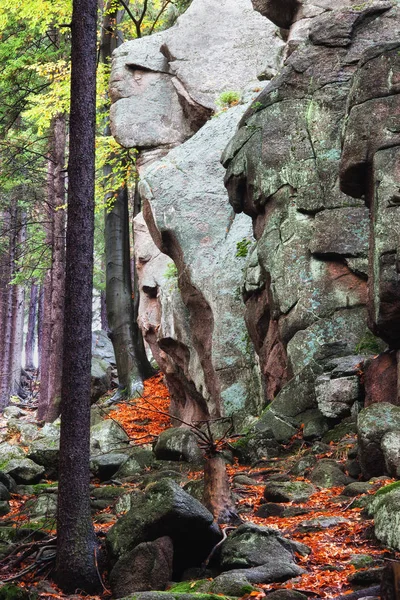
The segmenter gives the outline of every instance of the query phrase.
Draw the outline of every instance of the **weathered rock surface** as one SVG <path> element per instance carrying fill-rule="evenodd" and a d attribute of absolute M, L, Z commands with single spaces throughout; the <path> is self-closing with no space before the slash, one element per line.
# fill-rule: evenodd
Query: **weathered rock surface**
<path fill-rule="evenodd" d="M 379 403 L 371 405 L 360 412 L 358 419 L 359 459 L 363 474 L 367 479 L 384 474 L 386 471 L 385 458 L 381 444 L 384 436 L 391 432 L 396 432 L 400 431 L 400 407 L 385 403 Z"/>
<path fill-rule="evenodd" d="M 292 502 L 296 503 L 307 502 L 311 495 L 316 492 L 316 488 L 312 485 L 306 482 L 290 481 L 285 482 L 272 482 L 268 483 L 264 491 L 264 498 L 270 502 Z"/>
<path fill-rule="evenodd" d="M 254 576 L 247 575 L 245 569 L 251 569 L 255 574 L 257 570 L 265 573 L 257 583 L 264 583 L 268 581 L 283 581 L 303 571 L 295 564 L 294 553 L 298 552 L 303 555 L 309 553 L 309 549 L 302 544 L 297 543 L 281 536 L 277 530 L 248 523 L 237 528 L 222 545 L 221 552 L 221 566 L 223 570 L 232 570 L 236 573 L 240 570 L 249 581 L 255 582 Z"/>
<path fill-rule="evenodd" d="M 220 114 L 211 121 L 206 121 L 218 104 L 221 92 L 232 91 L 245 102 L 259 89 L 258 75 L 270 78 L 276 73 L 284 43 L 275 35 L 276 27 L 253 10 L 250 0 L 224 0 L 216 4 L 210 0 L 194 0 L 172 29 L 152 36 L 123 44 L 114 55 L 111 82 L 111 122 L 113 134 L 123 145 L 143 149 L 138 161 L 142 181 L 139 186 L 147 224 L 155 244 L 149 241 L 147 228 L 141 216 L 135 218 L 136 253 L 141 299 L 139 323 L 156 360 L 165 373 L 172 398 L 172 412 L 188 421 L 222 413 L 233 414 L 246 408 L 255 415 L 263 403 L 259 370 L 252 345 L 246 333 L 240 289 L 245 258 L 236 255 L 238 242 L 250 243 L 252 239 L 251 222 L 243 216 L 236 218 L 227 201 L 220 156 L 244 111 L 244 106 L 240 105 Z M 163 161 L 154 160 L 168 153 Z"/>
<path fill-rule="evenodd" d="M 173 481 L 169 479 L 164 479 L 149 486 L 145 494 L 139 494 L 131 497 L 131 507 L 128 513 L 122 517 L 110 531 L 107 537 L 107 545 L 111 555 L 115 560 L 125 555 L 143 542 L 153 541 L 159 537 L 168 536 L 172 539 L 174 547 L 174 570 L 179 566 L 179 572 L 190 566 L 198 566 L 207 556 L 213 547 L 221 538 L 219 527 L 215 525 L 212 514 L 199 502 L 193 498 L 183 490 Z"/>
<path fill-rule="evenodd" d="M 203 463 L 203 455 L 199 447 L 197 437 L 189 428 L 170 428 L 160 434 L 154 448 L 154 452 L 157 459 L 166 460 L 184 460 L 193 463 Z"/>
<path fill-rule="evenodd" d="M 110 584 L 114 598 L 121 598 L 131 593 L 136 592 L 152 590 L 164 590 L 167 584 L 172 578 L 173 548 L 172 540 L 166 536 L 157 539 L 152 542 L 145 542 L 140 544 L 121 558 L 113 568 L 110 574 Z"/>
<path fill-rule="evenodd" d="M 342 469 L 336 461 L 328 459 L 321 459 L 311 472 L 309 479 L 317 486 L 323 488 L 330 488 L 340 486 L 344 486 L 352 482 L 351 478 L 346 475 L 345 474 Z"/>
<path fill-rule="evenodd" d="M 400 514 L 398 509 L 400 498 L 400 489 L 395 489 L 381 494 L 377 494 L 372 502 L 368 507 L 368 511 L 374 518 L 375 536 L 385 545 L 396 550 L 400 550 Z"/>
<path fill-rule="evenodd" d="M 341 418 L 357 407 L 362 397 L 356 374 L 338 378 L 331 375 L 333 359 L 357 354 L 367 333 L 367 289 L 369 285 L 369 322 L 375 332 L 397 349 L 399 337 L 397 246 L 399 237 L 399 220 L 395 216 L 399 184 L 397 151 L 398 137 L 397 114 L 399 69 L 396 39 L 400 31 L 399 13 L 397 3 L 376 1 L 358 6 L 348 0 L 335 3 L 298 1 L 253 0 L 254 8 L 288 31 L 285 67 L 266 87 L 243 117 L 238 131 L 226 149 L 223 158 L 227 170 L 225 181 L 234 211 L 251 215 L 257 244 L 248 267 L 246 280 L 254 282 L 254 272 L 260 272 L 259 286 L 245 285 L 246 321 L 261 363 L 271 414 L 262 415 L 270 428 L 283 442 L 304 422 L 275 408 L 287 387 L 301 390 L 300 382 L 292 381 L 308 365 L 311 370 L 309 402 L 329 418 Z M 373 246 L 368 272 L 368 237 L 371 230 Z M 372 124 L 366 117 L 366 106 L 378 117 Z M 373 167 L 378 186 L 364 175 Z M 343 154 L 341 133 L 346 122 Z M 368 207 L 372 201 L 374 209 L 370 219 Z M 318 376 L 316 390 L 310 390 Z"/>

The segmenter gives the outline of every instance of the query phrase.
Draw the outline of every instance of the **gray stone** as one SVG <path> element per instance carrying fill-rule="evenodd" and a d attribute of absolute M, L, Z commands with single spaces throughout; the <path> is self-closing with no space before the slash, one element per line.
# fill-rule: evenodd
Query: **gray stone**
<path fill-rule="evenodd" d="M 181 256 L 183 261 L 177 261 L 175 287 L 178 283 L 183 305 L 171 306 L 171 290 L 161 294 L 162 318 L 157 334 L 159 346 L 174 358 L 179 368 L 190 382 L 178 391 L 176 382 L 173 391 L 183 398 L 175 403 L 178 416 L 189 422 L 193 413 L 202 418 L 204 400 L 209 406 L 209 411 L 212 415 L 221 403 L 227 416 L 246 410 L 254 414 L 260 409 L 259 398 L 260 382 L 251 341 L 245 335 L 244 311 L 241 297 L 234 293 L 240 285 L 244 259 L 237 255 L 237 242 L 252 239 L 251 223 L 245 216 L 235 217 L 227 202 L 226 192 L 223 186 L 223 168 L 218 162 L 228 134 L 233 132 L 244 110 L 244 106 L 235 106 L 204 125 L 199 132 L 184 144 L 174 149 L 161 161 L 154 163 L 144 170 L 139 187 L 144 207 L 144 214 L 152 236 L 159 248 L 174 258 Z M 211 211 L 204 210 L 203 197 L 213 198 Z M 163 236 L 168 238 L 173 234 L 168 248 L 161 243 Z M 219 265 L 224 265 L 220 275 L 215 277 Z M 182 406 L 188 405 L 188 414 L 182 411 Z M 176 204 L 177 195 L 181 196 L 181 203 Z M 207 351 L 212 341 L 212 352 Z"/>
<path fill-rule="evenodd" d="M 279 589 L 281 590 L 276 590 L 268 594 L 267 596 L 269 600 L 304 600 L 308 597 L 296 590 L 290 589 Z"/>
<path fill-rule="evenodd" d="M 229 596 L 240 597 L 238 598 L 257 590 L 249 582 L 244 574 L 232 574 L 232 572 L 226 572 L 216 577 L 212 582 L 208 591 L 215 594 L 221 594 Z"/>
<path fill-rule="evenodd" d="M 27 512 L 29 516 L 32 520 L 43 518 L 53 518 L 56 516 L 57 506 L 57 495 L 53 494 L 40 494 L 37 498 L 30 500 L 26 501 L 24 508 L 24 512 Z"/>
<path fill-rule="evenodd" d="M 310 243 L 310 250 L 313 254 L 324 255 L 329 255 L 336 254 L 341 256 L 360 257 L 366 257 L 368 250 L 369 222 L 369 210 L 365 207 L 344 207 L 318 213 L 315 218 L 315 223 L 314 234 Z"/>
<path fill-rule="evenodd" d="M 358 496 L 362 494 L 366 494 L 374 489 L 374 485 L 368 482 L 354 482 L 347 485 L 342 492 L 342 495 L 350 497 L 354 497 Z"/>
<path fill-rule="evenodd" d="M 96 357 L 92 357 L 91 366 L 91 401 L 95 402 L 110 389 L 111 385 L 111 371 L 112 369 L 110 364 L 104 360 Z"/>
<path fill-rule="evenodd" d="M 222 538 L 219 529 L 214 523 L 212 514 L 196 500 L 179 487 L 176 483 L 168 479 L 164 479 L 148 487 L 145 495 L 136 495 L 131 498 L 131 507 L 127 514 L 121 517 L 108 533 L 107 538 L 107 547 L 112 557 L 119 558 L 143 542 L 153 540 L 161 536 L 168 535 L 173 540 L 174 548 L 174 559 L 181 570 L 199 564 L 206 558 L 213 547 Z M 190 530 L 190 536 L 186 535 Z"/>
<path fill-rule="evenodd" d="M 127 457 L 125 456 L 126 460 L 120 463 L 120 465 L 114 475 L 114 479 L 118 480 L 131 477 L 136 474 L 142 472 L 142 467 L 134 456 Z"/>
<path fill-rule="evenodd" d="M 121 598 L 130 593 L 152 590 L 164 590 L 167 584 L 172 578 L 173 547 L 172 540 L 166 536 L 157 539 L 152 542 L 146 542 L 142 543 L 119 559 L 113 568 L 110 574 L 110 584 L 114 598 Z"/>
<path fill-rule="evenodd" d="M 400 430 L 396 431 L 391 431 L 384 434 L 381 440 L 381 448 L 385 461 L 386 469 L 390 476 L 398 478 L 400 475 Z"/>
<path fill-rule="evenodd" d="M 328 459 L 320 460 L 309 476 L 310 481 L 320 488 L 330 488 L 340 486 L 344 486 L 352 482 L 351 478 L 346 476 L 336 461 Z"/>
<path fill-rule="evenodd" d="M 18 483 L 24 484 L 37 483 L 44 474 L 45 472 L 45 468 L 37 464 L 28 458 L 14 458 L 9 460 L 3 470 L 4 472 L 8 474 Z"/>
<path fill-rule="evenodd" d="M 2 414 L 5 418 L 9 419 L 13 418 L 17 419 L 23 415 L 24 414 L 25 414 L 21 409 L 20 407 L 11 405 L 6 407 L 5 407 Z"/>
<path fill-rule="evenodd" d="M 106 332 L 102 330 L 97 330 L 92 332 L 92 357 L 94 357 L 107 362 L 111 364 L 116 364 L 115 355 L 112 343 Z"/>
<path fill-rule="evenodd" d="M 15 445 L 12 445 L 7 442 L 0 443 L 0 466 L 1 470 L 6 471 L 5 467 L 10 460 L 15 459 L 21 459 L 25 458 L 25 454 L 21 448 Z"/>
<path fill-rule="evenodd" d="M 106 419 L 100 423 L 91 427 L 90 434 L 91 432 L 91 454 L 103 454 L 112 451 L 118 451 L 128 447 L 129 438 L 121 426 L 120 426 L 114 421 L 110 419 Z"/>
<path fill-rule="evenodd" d="M 6 486 L 2 483 L 0 483 L 0 501 L 6 501 L 10 499 L 10 493 Z"/>
<path fill-rule="evenodd" d="M 358 427 L 359 459 L 363 474 L 368 480 L 372 477 L 381 475 L 385 472 L 386 468 L 384 455 L 381 446 L 382 437 L 389 432 L 396 431 L 400 431 L 400 407 L 395 406 L 387 403 L 376 403 L 362 410 L 358 416 L 357 427 Z"/>
<path fill-rule="evenodd" d="M 154 448 L 154 452 L 157 459 L 166 460 L 171 460 L 186 461 L 192 463 L 203 463 L 203 454 L 200 449 L 198 443 L 198 438 L 189 428 L 171 428 L 166 430 L 160 434 Z"/>
<path fill-rule="evenodd" d="M 243 569 L 259 568 L 260 571 L 270 572 L 270 581 L 284 580 L 292 576 L 295 570 L 303 571 L 294 563 L 294 552 L 299 552 L 304 555 L 309 552 L 309 548 L 281 536 L 277 530 L 255 525 L 251 523 L 247 523 L 238 527 L 223 543 L 221 549 L 221 566 L 223 570 L 234 570 L 234 573 L 243 573 Z M 274 574 L 274 565 L 279 565 L 278 571 L 281 575 Z M 260 579 L 259 583 L 265 583 L 266 575 L 263 576 L 264 582 Z M 254 576 L 250 582 L 255 582 Z"/>
<path fill-rule="evenodd" d="M 376 494 L 373 500 L 368 506 L 368 511 L 374 518 L 374 523 L 375 537 L 386 546 L 396 550 L 400 550 L 400 513 L 398 509 L 400 498 L 400 489 L 397 488 L 392 491 L 387 491 L 386 493 Z"/>
<path fill-rule="evenodd" d="M 289 481 L 285 482 L 269 482 L 266 486 L 264 492 L 264 497 L 267 501 L 274 502 L 293 502 L 298 503 L 307 502 L 311 495 L 316 492 L 316 488 L 312 485 L 306 482 L 294 481 Z"/>
<path fill-rule="evenodd" d="M 59 447 L 59 439 L 46 437 L 34 440 L 29 447 L 28 450 L 27 456 L 36 463 L 45 467 L 45 473 L 48 478 L 57 479 L 58 475 Z"/>
<path fill-rule="evenodd" d="M 342 517 L 319 517 L 314 519 L 303 521 L 297 525 L 296 530 L 301 533 L 305 533 L 321 531 L 335 527 L 343 524 L 348 525 L 352 524 L 350 520 Z"/>
<path fill-rule="evenodd" d="M 361 389 L 358 375 L 351 376 L 332 379 L 329 375 L 321 375 L 316 379 L 315 390 L 318 407 L 322 414 L 330 418 L 346 417 L 350 415 L 351 408 L 361 397 Z"/>
<path fill-rule="evenodd" d="M 112 478 L 125 463 L 128 459 L 127 455 L 121 453 L 111 452 L 104 455 L 100 455 L 96 456 L 91 459 L 90 466 L 92 473 L 96 476 L 102 481 L 104 481 Z"/>

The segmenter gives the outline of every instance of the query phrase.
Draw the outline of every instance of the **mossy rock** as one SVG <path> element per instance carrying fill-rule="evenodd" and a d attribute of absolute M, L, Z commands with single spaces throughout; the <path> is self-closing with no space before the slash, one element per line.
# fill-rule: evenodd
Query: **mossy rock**
<path fill-rule="evenodd" d="M 357 433 L 357 426 L 355 420 L 346 420 L 343 421 L 331 430 L 330 430 L 322 437 L 322 441 L 328 444 L 331 442 L 338 442 L 343 439 L 347 435 Z"/>
<path fill-rule="evenodd" d="M 175 594 L 176 593 L 196 593 L 200 592 L 204 593 L 209 591 L 211 586 L 211 582 L 206 579 L 201 580 L 189 581 L 183 581 L 172 585 L 167 591 Z"/>
<path fill-rule="evenodd" d="M 34 600 L 38 598 L 38 595 L 36 591 L 29 591 L 14 584 L 4 584 L 0 589 L 0 600 Z"/>
<path fill-rule="evenodd" d="M 387 485 L 380 488 L 375 492 L 375 496 L 380 496 L 386 494 L 395 490 L 400 489 L 400 480 L 395 482 Z"/>
<path fill-rule="evenodd" d="M 214 594 L 200 593 L 173 592 L 171 591 L 161 592 L 163 591 L 150 591 L 146 592 L 139 592 L 127 597 L 121 600 L 228 600 L 231 598 L 228 596 Z"/>

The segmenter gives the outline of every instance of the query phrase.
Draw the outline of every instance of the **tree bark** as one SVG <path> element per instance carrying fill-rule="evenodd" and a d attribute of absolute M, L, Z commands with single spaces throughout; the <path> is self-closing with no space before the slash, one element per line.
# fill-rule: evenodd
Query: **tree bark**
<path fill-rule="evenodd" d="M 21 381 L 22 359 L 25 298 L 25 291 L 23 285 L 12 285 L 12 333 L 10 355 L 10 366 L 11 382 L 10 384 L 11 394 L 19 395 L 21 391 Z M 26 214 L 17 209 L 15 225 L 15 248 L 14 252 L 15 258 L 15 263 L 13 269 L 14 274 L 17 274 L 18 265 L 17 261 L 22 253 L 26 240 Z"/>
<path fill-rule="evenodd" d="M 11 236 L 14 210 L 12 204 L 10 209 L 3 212 L 2 227 L 3 248 L 4 248 L 0 257 L 0 306 L 1 310 L 0 315 L 1 318 L 0 325 L 1 334 L 0 339 L 0 410 L 4 408 L 8 405 L 10 396 L 10 370 L 9 370 L 11 342 L 12 320 L 12 313 L 10 309 L 12 296 L 12 291 L 10 286 L 12 265 L 12 256 L 13 248 Z"/>
<path fill-rule="evenodd" d="M 220 524 L 231 523 L 236 523 L 240 521 L 233 502 L 230 490 L 230 486 L 226 470 L 225 460 L 221 454 L 217 453 L 210 457 L 205 457 L 204 472 L 204 504 L 214 516 L 215 520 Z"/>
<path fill-rule="evenodd" d="M 65 268 L 65 181 L 64 172 L 66 137 L 66 115 L 60 114 L 53 118 L 51 129 L 51 144 L 49 156 L 47 192 L 48 206 L 48 221 L 47 242 L 51 249 L 52 260 L 50 268 L 46 274 L 44 300 L 44 318 L 43 325 L 40 399 L 37 416 L 39 420 L 53 421 L 60 415 L 60 404 L 62 369 Z"/>
<path fill-rule="evenodd" d="M 36 328 L 38 305 L 38 286 L 35 282 L 31 284 L 30 293 L 28 315 L 27 333 L 25 345 L 25 370 L 35 370 L 34 356 L 36 336 Z"/>
<path fill-rule="evenodd" d="M 96 555 L 98 547 L 91 518 L 89 461 L 90 435 L 91 342 L 94 227 L 95 130 L 96 88 L 96 46 L 97 0 L 73 0 L 72 30 L 70 140 L 68 175 L 69 180 L 65 294 L 64 345 L 61 405 L 61 425 L 57 535 L 57 552 L 56 575 L 59 584 L 65 592 L 69 593 L 79 589 L 93 594 L 101 590 L 101 584 L 97 571 Z"/>
<path fill-rule="evenodd" d="M 113 345 L 116 359 L 119 382 L 119 388 L 114 398 L 126 397 L 130 399 L 143 391 L 143 379 L 151 373 L 145 353 L 140 356 L 141 360 L 138 360 L 140 351 L 139 328 L 135 328 L 131 272 L 130 232 L 129 227 L 129 202 L 127 186 L 125 185 L 114 193 L 115 200 L 112 209 L 105 211 L 105 248 L 106 270 L 106 301 L 108 326 L 110 331 L 109 335 Z M 111 58 L 112 51 L 121 43 L 114 25 L 120 21 L 121 11 L 106 12 L 103 20 L 100 59 L 104 64 L 108 64 Z M 104 169 L 104 177 L 110 177 L 112 170 L 109 164 Z M 109 126 L 105 130 L 105 135 L 110 135 Z"/>

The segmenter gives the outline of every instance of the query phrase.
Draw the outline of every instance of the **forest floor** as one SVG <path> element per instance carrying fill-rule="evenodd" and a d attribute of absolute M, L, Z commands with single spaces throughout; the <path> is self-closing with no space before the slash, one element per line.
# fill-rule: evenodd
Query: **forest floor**
<path fill-rule="evenodd" d="M 257 600 L 272 590 L 292 588 L 312 598 L 331 598 L 373 585 L 378 583 L 384 559 L 398 559 L 400 555 L 382 548 L 373 535 L 373 523 L 365 514 L 362 508 L 354 506 L 356 498 L 342 496 L 343 487 L 320 489 L 304 503 L 284 503 L 285 508 L 294 507 L 296 516 L 273 516 L 263 518 L 255 514 L 265 501 L 263 495 L 266 483 L 272 479 L 276 481 L 283 478 L 308 482 L 306 470 L 302 476 L 290 476 L 289 471 L 301 458 L 310 454 L 310 445 L 295 437 L 285 449 L 285 456 L 261 461 L 254 465 L 232 464 L 226 466 L 240 516 L 245 521 L 279 529 L 282 535 L 303 543 L 313 550 L 309 556 L 296 556 L 299 565 L 305 569 L 306 573 L 289 581 L 259 586 L 260 594 L 252 592 L 253 600 Z M 118 422 L 124 429 L 134 444 L 151 444 L 163 430 L 171 426 L 168 414 L 169 396 L 161 376 L 157 375 L 146 382 L 143 398 L 130 403 L 126 402 L 116 406 L 108 413 L 108 417 Z M 23 549 L 33 541 L 29 534 L 26 539 L 21 538 L 18 544 L 12 545 L 11 552 L 0 560 L 0 581 L 13 583 L 24 589 L 36 589 L 39 598 L 78 598 L 83 596 L 64 595 L 48 578 L 52 566 L 48 565 L 38 571 L 28 554 L 25 558 Z M 12 511 L 0 519 L 0 540 L 2 527 L 24 528 L 31 517 L 25 506 L 34 496 L 13 494 L 10 502 Z M 355 435 L 348 435 L 336 443 L 332 442 L 326 450 L 314 456 L 318 459 L 333 459 L 339 463 L 345 463 L 348 452 L 356 443 Z M 94 524 L 99 537 L 103 538 L 117 519 L 111 505 L 94 513 Z M 327 517 L 339 518 L 339 522 L 319 531 L 304 531 L 300 524 L 306 520 Z M 368 567 L 357 571 L 360 575 L 352 582 L 356 569 L 350 561 L 357 555 L 367 555 L 372 558 Z M 203 474 L 201 470 L 185 472 L 185 481 L 202 479 Z M 109 598 L 111 594 L 107 590 L 107 573 L 103 573 L 104 596 L 84 596 L 89 599 Z M 46 544 L 53 545 L 56 532 L 51 527 L 46 528 Z M 379 478 L 375 483 L 370 493 L 394 480 Z M 238 475 L 245 475 L 255 483 L 245 485 L 237 482 Z M 128 493 L 140 483 L 122 483 Z M 92 487 L 101 488 L 104 484 L 94 480 Z M 7 441 L 18 444 L 18 435 Z"/>

